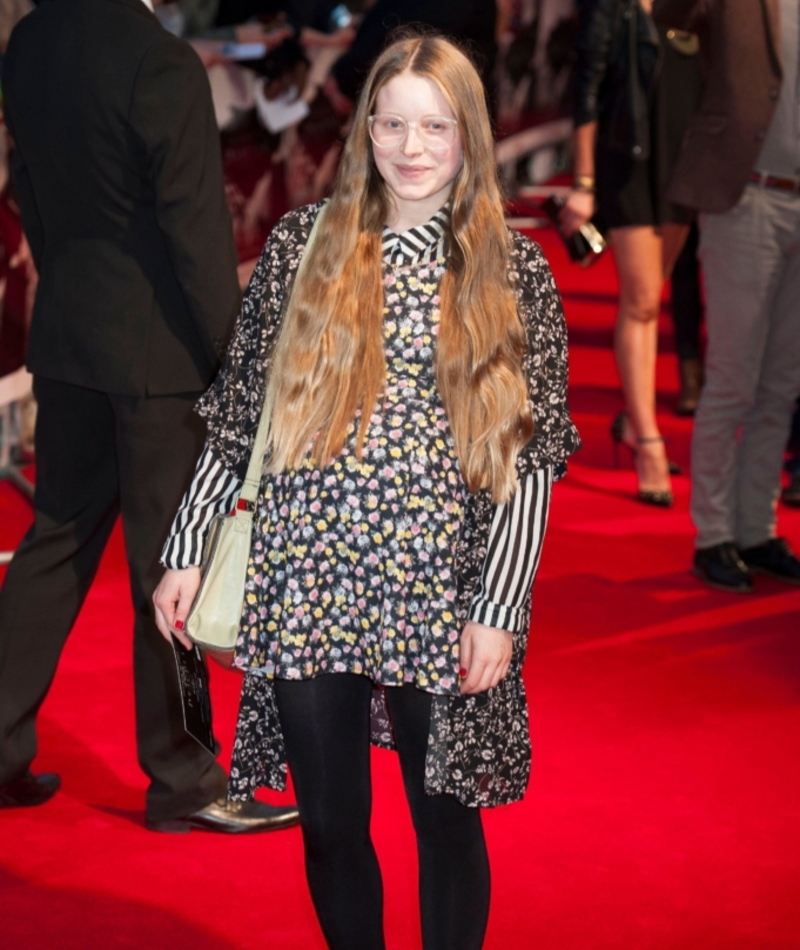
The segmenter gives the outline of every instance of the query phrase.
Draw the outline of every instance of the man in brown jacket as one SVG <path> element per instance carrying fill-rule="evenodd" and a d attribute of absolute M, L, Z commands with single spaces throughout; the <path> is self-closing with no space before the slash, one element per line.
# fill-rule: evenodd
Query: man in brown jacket
<path fill-rule="evenodd" d="M 700 255 L 706 283 L 708 343 L 705 385 L 696 416 L 692 450 L 692 516 L 698 533 L 693 572 L 715 588 L 744 593 L 753 591 L 752 572 L 762 573 L 800 585 L 800 563 L 784 539 L 776 536 L 776 506 L 780 488 L 782 459 L 800 386 L 800 7 L 798 0 L 654 0 L 654 16 L 667 26 L 698 32 L 707 66 L 707 82 L 701 106 L 691 123 L 668 193 L 670 200 L 697 209 L 700 213 Z"/>

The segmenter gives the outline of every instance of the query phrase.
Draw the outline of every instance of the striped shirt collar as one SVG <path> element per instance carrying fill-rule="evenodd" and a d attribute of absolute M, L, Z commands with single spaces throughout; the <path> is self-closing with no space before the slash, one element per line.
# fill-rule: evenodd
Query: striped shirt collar
<path fill-rule="evenodd" d="M 384 262 L 396 265 L 408 265 L 433 262 L 444 256 L 446 233 L 450 218 L 450 202 L 436 212 L 429 221 L 422 225 L 408 229 L 401 234 L 397 234 L 387 227 L 383 230 L 382 257 Z"/>

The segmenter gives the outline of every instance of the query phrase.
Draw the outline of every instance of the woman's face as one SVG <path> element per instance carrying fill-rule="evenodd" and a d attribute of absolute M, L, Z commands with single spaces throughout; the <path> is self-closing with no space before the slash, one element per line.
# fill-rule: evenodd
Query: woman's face
<path fill-rule="evenodd" d="M 408 71 L 396 76 L 381 87 L 376 97 L 374 115 L 392 114 L 406 120 L 407 134 L 399 144 L 388 147 L 372 144 L 376 167 L 391 191 L 400 222 L 413 221 L 408 226 L 425 223 L 449 198 L 455 178 L 462 164 L 463 154 L 460 136 L 457 128 L 450 144 L 445 150 L 430 147 L 421 136 L 418 124 L 423 117 L 437 116 L 452 120 L 456 117 L 438 86 L 431 80 Z"/>

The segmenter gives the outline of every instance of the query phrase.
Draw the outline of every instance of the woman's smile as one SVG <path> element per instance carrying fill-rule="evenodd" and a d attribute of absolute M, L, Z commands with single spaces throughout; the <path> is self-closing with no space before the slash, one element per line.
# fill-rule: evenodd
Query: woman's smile
<path fill-rule="evenodd" d="M 390 226 L 400 232 L 425 223 L 450 197 L 454 180 L 462 165 L 463 155 L 460 135 L 456 133 L 451 145 L 442 150 L 428 148 L 420 135 L 418 123 L 426 116 L 441 116 L 447 119 L 455 119 L 452 108 L 439 87 L 431 80 L 410 72 L 404 72 L 389 80 L 378 92 L 375 104 L 375 114 L 388 114 L 397 116 L 409 123 L 408 131 L 402 142 L 390 147 L 373 147 L 373 156 L 379 173 L 386 183 L 393 199 L 394 213 Z"/>

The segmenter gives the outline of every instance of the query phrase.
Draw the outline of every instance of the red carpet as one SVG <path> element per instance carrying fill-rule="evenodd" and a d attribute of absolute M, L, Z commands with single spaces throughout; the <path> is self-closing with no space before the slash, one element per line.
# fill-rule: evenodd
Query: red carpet
<path fill-rule="evenodd" d="M 527 670 L 535 753 L 532 785 L 524 803 L 486 814 L 495 888 L 486 950 L 797 950 L 800 946 L 800 589 L 761 578 L 750 598 L 709 591 L 687 573 L 693 545 L 686 476 L 675 479 L 677 503 L 673 511 L 650 510 L 632 500 L 635 480 L 630 466 L 615 470 L 606 427 L 621 404 L 609 344 L 614 312 L 614 280 L 610 260 L 585 273 L 568 265 L 554 236 L 541 237 L 563 290 L 572 339 L 572 406 L 586 446 L 557 490 L 535 601 L 534 628 Z M 63 775 L 63 791 L 41 809 L 0 813 L 0 948 L 11 950 L 86 950 L 127 947 L 179 950 L 323 948 L 303 879 L 299 831 L 236 841 L 198 833 L 180 837 L 152 835 L 142 828 L 143 779 L 136 763 L 133 734 L 128 595 L 120 535 L 116 536 L 64 655 L 53 689 L 41 712 L 39 770 L 54 769 Z M 413 839 L 394 756 L 375 752 L 375 839 L 385 872 L 387 929 L 392 950 L 419 948 Z M 669 414 L 677 382 L 666 321 L 658 376 L 663 428 L 675 460 L 688 464 L 690 424 Z M 0 486 L 0 548 L 17 542 L 30 516 L 9 486 Z M 213 679 L 216 721 L 228 755 L 238 680 L 220 671 Z M 800 512 L 780 510 L 780 529 L 800 550 Z"/>

